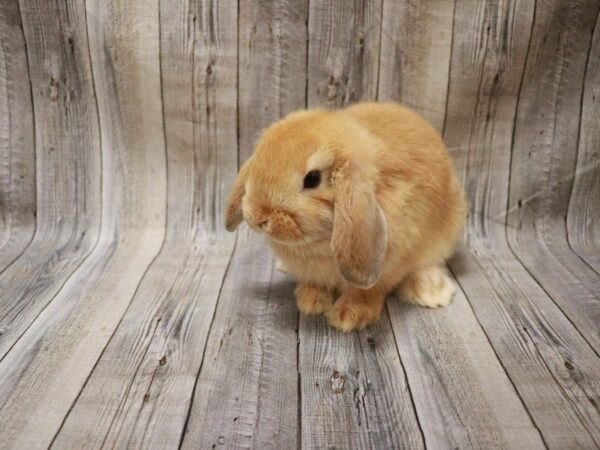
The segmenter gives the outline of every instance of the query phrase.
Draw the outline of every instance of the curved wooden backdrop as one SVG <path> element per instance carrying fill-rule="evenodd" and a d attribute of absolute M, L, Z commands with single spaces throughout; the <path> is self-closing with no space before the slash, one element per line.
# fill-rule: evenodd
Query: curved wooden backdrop
<path fill-rule="evenodd" d="M 596 448 L 600 439 L 600 0 L 431 0 L 279 1 L 139 0 L 1 0 L 0 5 L 0 448 L 140 447 L 369 448 Z M 225 234 L 221 223 L 224 200 L 239 165 L 248 157 L 260 129 L 292 110 L 322 105 L 334 107 L 369 99 L 401 101 L 423 114 L 443 133 L 471 203 L 464 244 L 449 266 L 460 288 L 452 307 L 432 313 L 390 300 L 378 325 L 346 336 L 330 329 L 322 318 L 300 317 L 292 300 L 292 281 L 277 271 L 262 241 L 243 229 L 236 235 Z"/>

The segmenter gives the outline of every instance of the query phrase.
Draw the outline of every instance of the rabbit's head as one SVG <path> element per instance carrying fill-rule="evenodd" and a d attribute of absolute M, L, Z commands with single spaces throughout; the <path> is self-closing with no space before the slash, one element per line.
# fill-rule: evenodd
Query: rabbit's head
<path fill-rule="evenodd" d="M 300 254 L 303 246 L 325 240 L 329 242 L 342 276 L 352 284 L 363 287 L 371 286 L 377 281 L 384 259 L 387 246 L 386 219 L 376 199 L 378 172 L 372 159 L 378 152 L 361 150 L 370 146 L 371 150 L 383 143 L 354 121 L 331 111 L 312 110 L 295 113 L 267 129 L 258 143 L 253 155 L 242 167 L 232 189 L 226 211 L 226 228 L 232 232 L 244 219 L 254 231 L 265 233 L 267 237 L 278 244 L 295 247 Z"/>

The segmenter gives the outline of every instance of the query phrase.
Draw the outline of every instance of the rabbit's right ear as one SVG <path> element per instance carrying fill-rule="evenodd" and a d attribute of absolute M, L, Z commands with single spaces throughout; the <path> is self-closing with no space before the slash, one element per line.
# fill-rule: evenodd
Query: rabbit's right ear
<path fill-rule="evenodd" d="M 242 200 L 245 194 L 245 186 L 248 174 L 249 163 L 249 159 L 242 167 L 239 172 L 233 186 L 228 199 L 225 217 L 225 228 L 232 233 L 243 220 L 242 207 Z"/>
<path fill-rule="evenodd" d="M 380 275 L 387 249 L 387 223 L 384 215 L 377 202 L 373 184 L 367 181 L 360 167 L 347 161 L 339 168 L 335 170 L 332 176 L 332 183 L 334 187 L 335 197 L 332 240 L 331 246 L 339 268 L 342 275 L 349 283 L 362 288 L 367 288 L 375 284 Z"/>

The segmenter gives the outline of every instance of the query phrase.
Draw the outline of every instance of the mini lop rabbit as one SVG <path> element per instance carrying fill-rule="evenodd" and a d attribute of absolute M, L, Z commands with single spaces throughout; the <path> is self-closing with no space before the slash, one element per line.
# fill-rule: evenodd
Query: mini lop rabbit
<path fill-rule="evenodd" d="M 464 195 L 454 174 L 448 153 L 439 135 L 427 122 L 409 109 L 390 103 L 362 103 L 340 111 L 312 110 L 293 113 L 265 131 L 252 156 L 242 167 L 231 192 L 226 213 L 226 228 L 231 232 L 245 219 L 251 228 L 265 234 L 281 265 L 297 278 L 296 299 L 299 310 L 307 314 L 325 313 L 333 326 L 344 331 L 361 328 L 378 320 L 386 295 L 396 289 L 402 300 L 433 308 L 449 304 L 455 289 L 443 267 L 444 260 L 450 256 L 464 221 L 465 211 Z"/>

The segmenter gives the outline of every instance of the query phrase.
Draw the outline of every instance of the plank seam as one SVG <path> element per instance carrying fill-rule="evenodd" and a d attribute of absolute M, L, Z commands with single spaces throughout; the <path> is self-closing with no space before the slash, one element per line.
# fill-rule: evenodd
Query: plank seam
<path fill-rule="evenodd" d="M 237 246 L 238 240 L 239 232 L 236 232 L 234 244 L 228 262 L 222 278 L 221 284 L 217 296 L 217 298 L 207 333 L 207 338 L 202 353 L 201 363 L 195 378 L 194 385 L 191 393 L 190 402 L 186 416 L 184 426 L 181 432 L 179 443 L 177 448 L 181 450 L 188 427 L 189 420 L 191 415 L 192 408 L 199 379 L 205 359 L 207 346 L 216 315 L 217 308 L 221 297 L 226 278 L 229 272 Z"/>
<path fill-rule="evenodd" d="M 581 418 L 581 415 L 579 411 L 576 407 L 571 401 L 569 397 L 564 388 L 551 369 L 544 358 L 539 350 L 538 346 L 534 344 L 533 346 L 540 359 L 546 368 L 551 377 L 554 381 L 558 389 L 560 390 L 564 397 L 571 406 L 574 413 L 580 421 L 582 426 L 588 433 L 592 441 L 600 448 L 600 443 L 596 441 L 594 433 L 586 427 L 584 422 Z M 533 342 L 529 330 L 525 329 L 524 331 L 528 336 L 532 343 Z M 585 392 L 585 389 L 582 388 L 579 383 L 576 382 L 577 386 L 583 391 Z"/>
<path fill-rule="evenodd" d="M 109 345 L 120 326 L 140 288 L 148 272 L 156 260 L 162 252 L 166 241 L 166 232 L 165 230 L 160 248 L 146 268 L 139 281 L 123 314 L 115 327 L 88 375 L 79 392 L 73 401 L 62 420 L 59 427 L 50 443 L 49 448 L 53 445 L 75 405 L 86 387 L 91 377 Z M 87 3 L 84 1 L 84 12 L 86 19 L 86 36 L 89 62 L 98 124 L 100 147 L 102 151 L 102 137 L 99 108 L 96 90 L 96 84 L 92 67 L 91 49 L 90 48 Z M 166 185 L 168 186 L 168 172 L 166 138 L 166 130 L 164 116 L 164 101 L 162 77 L 162 70 L 160 54 L 160 7 L 159 10 L 159 61 L 161 98 L 162 102 L 164 151 L 165 157 Z M 165 202 L 165 222 L 164 226 L 166 231 L 168 221 L 167 195 Z M 99 236 L 94 248 L 90 254 L 94 253 L 100 239 L 102 232 L 100 228 Z M 103 174 L 102 155 L 101 151 L 100 165 L 101 174 Z M 101 175 L 100 179 L 101 193 L 103 192 L 103 178 Z M 103 211 L 103 195 L 100 196 L 101 206 L 101 211 Z M 135 379 L 135 375 L 132 379 L 132 384 Z M 136 372 L 139 370 L 139 364 Z M 111 423 L 114 423 L 115 417 Z M 107 437 L 105 436 L 103 444 Z"/>
<path fill-rule="evenodd" d="M 309 99 L 309 66 L 310 36 L 310 6 L 311 0 L 307 0 L 306 32 L 305 55 L 305 109 L 309 108 L 308 107 Z"/>
<path fill-rule="evenodd" d="M 507 239 L 507 245 L 513 257 L 523 268 L 529 276 L 540 288 L 546 295 L 546 296 L 556 307 L 562 314 L 562 315 L 593 352 L 595 354 L 600 358 L 600 352 L 592 345 L 588 339 L 580 330 L 568 314 L 567 314 L 542 283 L 519 257 L 509 241 Z M 581 283 L 575 274 L 564 264 L 556 257 L 556 255 L 548 250 L 548 251 L 564 269 L 565 271 L 569 273 Z"/>
<path fill-rule="evenodd" d="M 358 410 L 358 415 L 359 427 L 360 425 L 360 410 L 362 405 L 362 411 L 363 411 L 366 428 L 368 432 L 367 436 L 369 444 L 369 448 L 372 450 L 373 448 L 373 441 L 371 432 L 369 424 L 369 419 L 368 414 L 365 403 L 366 392 L 363 393 L 361 401 L 357 401 L 356 396 L 360 393 L 355 390 L 353 398 L 355 408 Z M 364 353 L 363 346 L 361 338 L 361 332 L 357 330 L 353 332 L 358 342 L 358 347 L 359 347 L 361 356 L 366 365 L 367 361 Z M 374 408 L 377 414 L 379 412 L 376 397 L 374 394 L 373 397 Z M 387 304 L 386 306 L 386 311 L 389 320 L 389 311 L 387 311 Z M 360 386 L 360 381 L 357 376 L 357 382 Z M 391 325 L 391 319 L 390 321 L 390 327 Z M 398 356 L 400 360 L 400 356 L 398 355 Z M 356 388 L 357 390 L 360 388 Z M 368 383 L 368 377 L 367 380 Z M 416 416 L 416 410 L 415 413 Z"/>
<path fill-rule="evenodd" d="M 27 41 L 23 23 L 23 17 L 20 2 L 16 2 L 20 20 L 21 20 L 21 28 L 23 39 L 23 45 L 25 53 L 25 63 L 26 65 L 30 91 L 30 98 L 32 118 L 33 146 L 34 147 L 33 156 L 34 167 L 33 167 L 35 191 L 34 200 L 34 215 L 35 219 L 34 224 L 34 230 L 27 244 L 22 250 L 13 260 L 0 270 L 0 275 L 6 271 L 11 266 L 24 254 L 31 245 L 35 237 L 38 233 L 37 200 L 37 137 L 35 111 L 35 106 L 33 96 L 33 83 L 31 77 L 31 73 L 29 59 L 29 53 Z"/>
<path fill-rule="evenodd" d="M 298 417 L 297 424 L 298 428 L 297 435 L 297 446 L 298 450 L 302 449 L 302 390 L 300 358 L 300 333 L 301 315 L 299 311 L 297 313 L 297 325 L 296 329 L 297 341 L 296 368 L 298 375 L 297 387 L 298 393 L 298 404 L 297 411 Z M 306 14 L 305 25 L 306 29 L 305 48 L 305 75 L 304 79 L 305 83 L 304 96 L 305 109 L 308 109 L 309 87 L 309 66 L 310 34 L 310 6 L 311 0 L 306 0 Z"/>
<path fill-rule="evenodd" d="M 82 394 L 99 362 L 104 354 L 106 349 L 120 325 L 125 315 L 124 313 L 123 315 L 106 344 L 85 381 L 80 391 L 73 402 L 51 442 L 48 448 L 52 447 L 55 441 L 62 430 L 72 410 Z M 140 362 L 137 367 L 133 377 L 123 396 L 119 400 L 119 407 L 114 415 L 108 428 L 110 430 L 120 410 L 121 406 L 128 396 L 135 379 L 145 356 L 149 348 L 147 348 Z M 104 447 L 109 433 L 107 432 L 100 447 Z M 134 298 L 137 291 L 137 289 L 132 298 Z M 155 330 L 158 325 L 158 323 L 156 323 Z M 120 432 L 116 434 L 118 436 Z"/>
<path fill-rule="evenodd" d="M 31 326 L 56 298 L 62 291 L 65 286 L 81 268 L 86 261 L 92 257 L 99 245 L 100 239 L 102 232 L 102 220 L 100 220 L 99 229 L 94 243 L 86 254 L 82 256 L 80 261 L 73 269 L 71 273 L 66 276 L 63 282 L 53 295 L 33 318 L 30 323 L 14 341 L 12 344 L 0 358 L 0 364 L 28 330 Z M 100 169 L 102 174 L 102 136 L 99 116 L 97 116 L 98 126 L 98 131 L 100 154 Z M 36 196 L 36 230 L 32 240 L 33 242 L 39 234 L 39 229 L 37 225 L 38 218 L 37 213 L 37 193 Z M 37 191 L 37 137 L 35 137 L 35 144 L 36 149 L 35 153 L 36 173 L 36 193 Z M 95 94 L 95 84 L 93 77 L 92 63 L 90 58 L 90 71 L 92 79 L 92 85 Z M 100 206 L 101 216 L 103 211 L 103 198 L 100 194 Z M 23 35 L 26 49 L 27 48 L 26 35 L 23 27 Z M 29 52 L 27 55 L 27 66 L 29 71 Z M 21 16 L 21 21 L 24 21 L 21 13 L 20 2 L 19 5 L 19 12 Z M 34 105 L 33 92 L 31 92 L 32 106 Z M 88 27 L 86 13 L 86 36 Z M 102 192 L 102 180 L 100 183 L 100 192 Z M 88 55 L 89 53 L 89 35 L 88 37 Z M 35 114 L 33 121 L 35 125 Z M 30 85 L 32 85 L 30 77 Z M 96 100 L 96 108 L 97 106 L 97 98 Z M 18 258 L 10 264 L 15 262 Z"/>
<path fill-rule="evenodd" d="M 375 91 L 375 97 L 378 102 L 379 100 L 379 90 L 380 82 L 381 64 L 381 60 L 383 41 L 383 13 L 385 6 L 386 0 L 382 0 L 381 3 L 379 22 L 380 33 L 379 34 L 379 45 L 377 62 L 378 64 L 377 73 L 377 77 Z"/>
<path fill-rule="evenodd" d="M 529 276 L 540 288 L 562 314 L 562 315 L 593 352 L 600 358 L 600 352 L 594 348 L 594 347 L 583 334 L 559 304 L 543 285 L 541 281 L 537 279 L 524 262 L 519 257 L 512 245 L 508 235 L 508 228 L 510 225 L 508 222 L 510 211 L 510 194 L 512 182 L 512 173 L 514 149 L 516 132 L 516 126 L 518 119 L 518 108 L 525 77 L 527 65 L 529 57 L 534 26 L 536 21 L 538 1 L 534 1 L 534 11 L 531 26 L 527 50 L 525 56 L 525 65 L 522 72 L 517 95 L 517 101 L 515 105 L 515 113 L 514 117 L 511 141 L 509 166 L 508 167 L 508 188 L 504 230 L 504 236 L 506 244 L 513 257 L 525 271 Z M 549 251 L 550 254 L 555 257 L 558 262 L 579 281 L 579 279 L 557 258 L 555 254 Z M 570 248 L 567 235 L 566 239 L 567 244 Z"/>
<path fill-rule="evenodd" d="M 301 378 L 302 374 L 300 368 L 300 322 L 301 320 L 300 313 L 298 310 L 296 317 L 296 334 L 297 338 L 296 353 L 297 379 L 297 393 L 298 397 L 297 418 L 297 449 L 299 450 L 303 448 L 302 445 L 302 380 Z"/>
<path fill-rule="evenodd" d="M 449 103 L 450 97 L 451 75 L 452 63 L 453 59 L 454 43 L 454 32 L 456 16 L 456 4 L 457 0 L 454 0 L 453 12 L 452 19 L 452 36 L 450 46 L 450 53 L 448 63 L 448 70 L 446 92 L 446 97 L 445 106 L 444 117 L 441 134 L 443 136 L 445 135 L 448 113 Z"/>
<path fill-rule="evenodd" d="M 9 104 L 10 88 L 8 61 L 6 57 L 3 64 L 6 75 L 6 88 L 3 92 L 7 99 L 7 113 L 8 137 L 7 142 L 11 142 L 10 136 L 11 136 L 12 123 Z M 8 236 L 0 250 L 1 251 L 11 243 L 14 239 L 18 239 L 19 234 L 16 230 L 15 222 L 20 221 L 15 219 L 15 215 L 9 212 L 9 229 Z M 21 25 L 23 37 L 27 75 L 30 89 L 30 99 L 33 117 L 33 102 L 31 78 L 29 72 L 29 65 L 27 55 L 27 48 L 24 37 L 24 31 Z M 0 274 L 10 266 L 26 251 L 33 239 L 36 227 L 34 223 L 34 228 L 29 239 L 23 248 L 4 268 L 0 270 Z M 11 182 L 12 178 L 13 164 L 12 158 L 13 152 L 9 151 L 8 174 L 9 186 L 9 190 L 12 190 L 13 183 Z M 0 47 L 2 47 L 3 53 L 8 54 L 5 43 L 0 41 Z M 37 222 L 36 217 L 36 206 L 34 203 L 33 207 L 34 221 Z M 34 175 L 35 173 L 35 158 L 36 154 L 34 145 L 33 155 L 34 157 Z M 19 19 L 21 16 L 19 3 L 16 2 L 19 15 Z M 12 198 L 13 196 L 11 191 L 7 197 Z M 35 127 L 33 123 L 33 133 L 35 137 Z M 14 204 L 11 199 L 7 202 Z M 32 116 L 32 123 L 35 121 Z M 34 178 L 34 186 L 36 180 Z"/>
<path fill-rule="evenodd" d="M 165 157 L 164 166 L 165 166 L 166 182 L 167 191 L 165 199 L 165 219 L 163 241 L 159 250 L 155 257 L 151 262 L 142 276 L 138 285 L 126 310 L 113 333 L 113 337 L 132 304 L 145 278 L 151 267 L 163 252 L 167 239 L 168 220 L 169 180 L 168 147 L 166 125 L 166 118 L 164 108 L 165 103 L 164 96 L 163 70 L 162 61 L 162 34 L 160 1 L 157 5 L 158 25 L 158 57 L 160 88 L 162 124 L 163 130 L 163 145 Z M 140 369 L 146 358 L 157 329 L 162 317 L 159 317 L 151 334 L 148 342 L 148 346 L 144 352 L 128 387 L 126 396 L 124 395 L 120 404 L 124 404 L 138 375 Z M 117 409 L 105 436 L 101 447 L 104 447 L 111 428 L 119 413 L 119 409 Z M 148 386 L 146 395 L 151 388 L 156 374 L 157 368 L 155 368 Z M 140 408 L 137 413 L 132 430 L 137 424 L 143 408 Z M 149 423 L 147 423 L 143 435 L 141 444 L 142 448 Z M 123 422 L 115 438 L 118 439 L 121 433 Z M 129 448 L 131 439 L 134 435 L 130 434 L 127 444 Z M 171 328 L 166 334 L 169 335 Z"/>
<path fill-rule="evenodd" d="M 240 34 L 239 30 L 240 18 L 240 0 L 237 0 L 236 21 L 236 132 L 237 154 L 237 169 L 240 170 L 241 166 L 240 131 L 240 60 Z M 195 60 L 193 56 L 193 65 Z"/>
<path fill-rule="evenodd" d="M 422 440 L 424 450 L 428 449 L 423 429 L 420 420 L 418 412 L 409 380 L 402 358 L 398 345 L 397 340 L 396 334 L 392 322 L 391 317 L 388 306 L 386 300 L 385 307 L 387 313 L 387 317 L 394 341 L 399 360 L 400 365 L 407 385 L 407 389 L 411 403 L 417 425 L 418 425 Z"/>
<path fill-rule="evenodd" d="M 573 177 L 574 181 L 577 174 L 577 163 L 579 160 L 582 129 L 582 125 L 586 83 L 587 75 L 590 63 L 590 57 L 593 47 L 594 38 L 596 31 L 596 27 L 600 19 L 600 9 L 599 7 L 596 20 L 592 28 L 586 61 L 583 76 L 580 103 L 580 111 L 578 125 L 576 149 L 575 166 Z M 595 267 L 588 263 L 586 259 L 576 251 L 571 242 L 569 228 L 567 223 L 566 228 L 566 240 L 569 247 L 575 255 L 594 272 L 600 276 L 600 272 Z M 571 191 L 567 205 L 566 214 L 568 218 L 571 207 L 571 201 L 573 198 L 575 187 L 575 182 L 573 182 L 571 186 Z"/>
<path fill-rule="evenodd" d="M 530 419 L 533 426 L 537 431 L 544 446 L 547 450 L 549 447 L 540 429 L 522 397 L 515 384 L 511 378 L 503 362 L 492 343 L 486 331 L 474 310 L 466 290 L 463 286 L 458 276 L 452 269 L 451 264 L 446 264 L 447 267 L 466 299 L 469 307 L 487 342 L 499 363 L 506 377 L 513 388 L 513 390 L 521 402 L 525 411 Z M 484 273 L 486 273 L 479 261 L 478 258 L 474 258 L 477 264 Z"/>
<path fill-rule="evenodd" d="M 221 282 L 210 323 L 207 332 L 207 336 L 202 353 L 201 363 L 198 369 L 192 390 L 189 405 L 179 440 L 178 449 L 182 448 L 188 426 L 199 378 L 202 370 L 206 354 L 207 345 L 214 322 L 219 302 L 220 301 L 226 277 L 229 272 L 234 255 L 237 247 L 239 231 L 235 235 L 233 247 L 225 270 Z M 240 78 L 239 47 L 239 24 L 240 0 L 237 0 L 236 5 L 236 25 L 237 29 L 236 36 L 236 132 L 237 154 L 237 166 L 239 171 L 241 161 L 240 156 L 240 123 L 239 82 Z M 192 54 L 193 73 L 195 65 L 195 56 Z M 192 83 L 192 89 L 194 89 L 194 83 Z M 159 12 L 159 23 L 160 21 L 160 10 Z"/>
<path fill-rule="evenodd" d="M 190 400 L 185 417 L 184 425 L 181 431 L 177 448 L 181 449 L 183 445 L 188 428 L 196 392 L 199 380 L 205 360 L 209 340 L 216 316 L 218 307 L 222 294 L 226 278 L 230 270 L 237 247 L 239 236 L 239 229 L 235 235 L 233 246 L 224 272 L 221 281 L 209 326 L 206 335 L 200 364 L 196 375 L 191 393 Z M 239 45 L 239 32 L 240 0 L 237 0 L 236 5 L 236 75 L 236 133 L 237 155 L 237 166 L 239 171 L 241 162 L 240 147 L 240 123 L 239 82 L 240 78 Z M 195 58 L 192 54 L 192 64 L 195 64 Z M 192 90 L 194 86 L 192 82 Z"/>
<path fill-rule="evenodd" d="M 537 12 L 538 0 L 534 0 L 533 5 L 533 16 L 531 19 L 531 26 L 529 29 L 529 38 L 527 42 L 527 49 L 525 52 L 525 58 L 523 62 L 523 68 L 519 82 L 515 105 L 515 111 L 510 142 L 510 152 L 508 164 L 508 185 L 505 208 L 506 212 L 504 219 L 504 240 L 507 246 L 514 256 L 513 250 L 510 246 L 508 239 L 508 216 L 510 212 L 510 195 L 511 175 L 512 171 L 517 119 L 519 114 L 519 100 L 521 97 L 527 64 L 531 50 L 531 43 Z M 517 395 L 521 401 L 531 421 L 537 430 L 545 447 L 549 448 L 545 438 L 533 417 L 516 386 L 506 370 L 502 361 L 484 328 L 476 314 L 475 316 L 485 336 L 497 357 L 500 364 Z M 481 266 L 478 258 L 474 258 L 481 270 L 485 272 Z M 454 273 L 453 274 L 460 286 L 460 282 Z M 534 281 L 539 284 L 535 277 Z M 473 308 L 470 301 L 471 310 Z"/>

